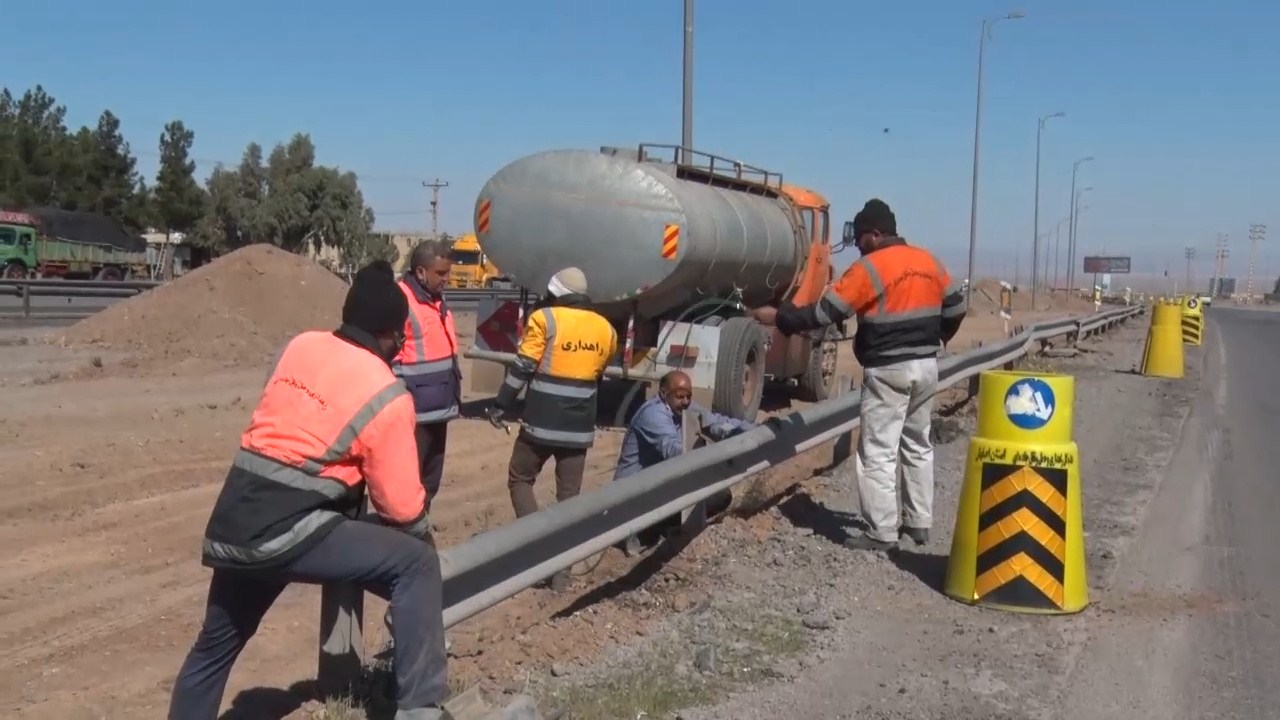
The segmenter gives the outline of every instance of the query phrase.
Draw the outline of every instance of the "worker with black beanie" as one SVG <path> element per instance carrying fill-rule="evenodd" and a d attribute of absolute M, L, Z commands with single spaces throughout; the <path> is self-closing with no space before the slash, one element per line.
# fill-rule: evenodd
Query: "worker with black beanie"
<path fill-rule="evenodd" d="M 862 516 L 868 527 L 865 533 L 846 539 L 845 546 L 857 550 L 886 551 L 896 549 L 904 536 L 917 545 L 928 544 L 933 520 L 934 472 L 930 411 L 938 380 L 937 356 L 942 347 L 954 338 L 967 311 L 963 291 L 934 254 L 901 238 L 894 213 L 885 201 L 872 197 L 845 227 L 846 243 L 854 243 L 862 255 L 814 303 L 797 306 L 792 303 L 757 309 L 752 313 L 759 322 L 775 326 L 782 335 L 789 336 L 857 319 L 853 352 L 863 370 L 860 405 L 861 429 L 854 463 Z"/>
<path fill-rule="evenodd" d="M 414 405 L 403 382 L 393 374 L 390 363 L 403 344 L 408 305 L 389 264 L 378 260 L 357 272 L 342 308 L 342 323 L 336 331 L 305 331 L 288 342 L 270 374 L 208 521 L 202 547 L 202 564 L 213 569 L 202 628 L 174 683 L 169 720 L 216 720 L 234 662 L 279 594 L 290 584 L 354 584 L 389 601 L 393 627 L 397 720 L 440 720 L 447 690 L 440 561 L 429 533 L 426 492 L 418 477 Z M 364 517 L 366 491 L 375 516 Z"/>

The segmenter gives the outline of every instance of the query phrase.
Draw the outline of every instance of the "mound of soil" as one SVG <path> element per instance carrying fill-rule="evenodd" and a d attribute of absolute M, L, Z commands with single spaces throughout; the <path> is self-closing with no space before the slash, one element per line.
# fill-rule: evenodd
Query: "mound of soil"
<path fill-rule="evenodd" d="M 338 326 L 347 284 L 314 261 L 269 245 L 257 244 L 234 251 L 167 284 L 115 304 L 69 328 L 61 338 L 63 345 L 107 347 L 128 353 L 140 364 L 197 360 L 232 366 L 253 366 L 268 361 L 289 337 L 307 329 L 330 329 Z"/>

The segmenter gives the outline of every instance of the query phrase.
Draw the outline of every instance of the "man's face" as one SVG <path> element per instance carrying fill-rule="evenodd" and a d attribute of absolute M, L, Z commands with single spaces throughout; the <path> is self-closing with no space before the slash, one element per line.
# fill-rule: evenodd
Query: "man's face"
<path fill-rule="evenodd" d="M 856 244 L 862 256 L 864 256 L 876 248 L 881 238 L 881 234 L 875 230 L 857 230 L 857 237 Z"/>
<path fill-rule="evenodd" d="M 437 257 L 429 264 L 415 268 L 414 273 L 421 284 L 430 291 L 439 294 L 447 285 L 448 279 L 451 268 L 451 261 L 444 257 Z"/>
<path fill-rule="evenodd" d="M 692 388 L 686 383 L 678 383 L 668 390 L 664 397 L 664 401 L 674 413 L 679 413 L 686 409 L 690 406 L 692 398 Z"/>
<path fill-rule="evenodd" d="M 404 329 L 402 328 L 377 337 L 378 346 L 384 358 L 389 362 L 398 356 L 406 341 L 406 335 Z"/>

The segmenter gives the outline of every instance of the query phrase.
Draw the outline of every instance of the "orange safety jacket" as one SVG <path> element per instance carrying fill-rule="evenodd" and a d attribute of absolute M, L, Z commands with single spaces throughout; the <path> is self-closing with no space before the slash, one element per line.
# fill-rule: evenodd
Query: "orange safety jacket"
<path fill-rule="evenodd" d="M 337 523 L 358 517 L 367 485 L 372 506 L 385 524 L 422 538 L 428 533 L 425 491 L 419 477 L 412 402 L 405 387 L 377 353 L 374 339 L 362 330 L 343 325 L 335 332 L 313 331 L 301 333 L 287 344 L 267 381 L 207 524 L 202 551 L 203 564 L 211 567 L 256 568 L 283 566 L 322 539 Z"/>
<path fill-rule="evenodd" d="M 424 424 L 445 422 L 459 415 L 461 403 L 461 374 L 458 356 L 458 343 L 453 314 L 442 296 L 432 297 L 413 275 L 406 273 L 399 283 L 408 300 L 410 311 L 406 326 L 406 341 L 393 366 L 394 373 L 403 379 L 413 398 L 417 423 Z"/>
<path fill-rule="evenodd" d="M 964 296 L 940 261 L 925 249 L 910 245 L 900 238 L 891 238 L 880 247 L 857 260 L 815 304 L 798 308 L 786 305 L 779 309 L 775 325 L 786 335 L 845 321 L 856 315 L 857 327 L 854 343 L 855 357 L 863 368 L 882 366 L 906 360 L 936 357 L 941 345 L 949 342 L 958 330 L 966 311 Z"/>

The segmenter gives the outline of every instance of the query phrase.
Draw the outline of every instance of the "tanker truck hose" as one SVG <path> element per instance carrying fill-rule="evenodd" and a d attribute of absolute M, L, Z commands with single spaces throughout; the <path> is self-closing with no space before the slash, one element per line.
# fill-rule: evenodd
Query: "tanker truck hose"
<path fill-rule="evenodd" d="M 686 318 L 705 307 L 712 306 L 709 310 L 690 322 L 690 327 L 686 329 L 685 344 L 687 344 L 693 330 L 692 325 L 697 324 L 715 315 L 724 307 L 731 306 L 742 308 L 746 306 L 742 302 L 742 289 L 735 286 L 733 293 L 727 298 L 705 298 L 696 302 L 677 316 L 675 322 L 683 322 Z M 674 324 L 659 338 L 658 347 L 662 347 L 674 330 Z M 650 358 L 651 369 L 657 371 L 657 360 L 656 355 Z"/>

